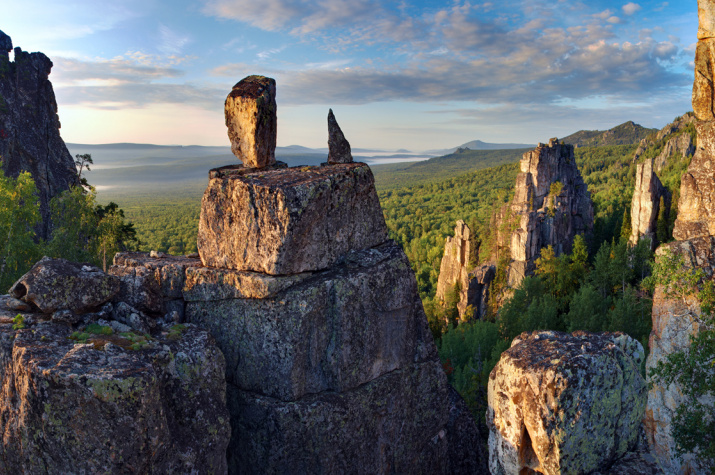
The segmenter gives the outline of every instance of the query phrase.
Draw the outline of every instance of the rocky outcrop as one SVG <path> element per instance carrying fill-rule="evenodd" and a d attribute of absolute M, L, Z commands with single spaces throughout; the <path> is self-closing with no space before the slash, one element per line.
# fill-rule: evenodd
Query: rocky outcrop
<path fill-rule="evenodd" d="M 441 262 L 436 294 L 438 301 L 443 305 L 447 304 L 448 296 L 458 288 L 457 303 L 460 320 L 464 321 L 483 318 L 489 298 L 489 285 L 494 278 L 495 268 L 491 265 L 484 265 L 476 267 L 469 265 L 473 254 L 478 254 L 478 249 L 471 250 L 470 230 L 464 221 L 458 220 L 455 229 L 455 236 L 446 238 L 444 255 Z"/>
<path fill-rule="evenodd" d="M 212 178 L 204 194 L 198 234 L 198 250 L 204 264 L 208 266 L 260 272 L 273 275 L 284 275 L 327 269 L 349 250 L 369 248 L 387 240 L 387 230 L 374 185 L 374 178 L 368 166 L 361 163 L 348 163 L 322 167 L 309 167 L 263 170 L 259 173 L 234 173 Z"/>
<path fill-rule="evenodd" d="M 687 268 L 704 271 L 706 278 L 712 279 L 715 271 L 715 174 L 715 125 L 712 105 L 715 100 L 712 79 L 715 68 L 713 61 L 713 39 L 710 34 L 715 30 L 715 20 L 712 1 L 698 0 L 699 23 L 698 40 L 695 63 L 695 78 L 693 88 L 693 107 L 698 120 L 695 124 L 697 132 L 697 148 L 686 173 L 682 176 L 678 209 L 673 235 L 676 241 L 662 246 L 655 252 L 661 255 L 669 252 L 683 257 Z M 702 330 L 702 324 L 700 304 L 695 295 L 670 295 L 659 285 L 655 290 L 652 313 L 653 327 L 649 341 L 650 352 L 646 364 L 647 370 L 651 370 L 671 354 L 686 351 L 690 346 L 691 337 L 697 336 Z M 675 441 L 672 434 L 672 425 L 678 406 L 689 403 L 683 394 L 683 388 L 674 383 L 666 387 L 655 381 L 649 391 L 645 422 L 647 439 L 651 450 L 666 473 L 701 473 L 697 455 L 692 454 L 677 455 L 675 448 Z M 700 402 L 713 407 L 714 400 Z"/>
<path fill-rule="evenodd" d="M 704 325 L 701 315 L 700 302 L 692 295 L 679 299 L 667 296 L 662 287 L 657 287 L 653 299 L 653 307 L 652 311 L 653 327 L 649 340 L 650 353 L 646 362 L 646 370 L 651 371 L 660 361 L 665 361 L 668 355 L 688 349 L 691 336 L 696 336 Z M 679 406 L 687 402 L 680 388 L 674 384 L 666 386 L 654 382 L 648 394 L 645 422 L 646 432 L 651 451 L 657 458 L 663 470 L 667 473 L 700 473 L 697 455 L 687 454 L 680 458 L 676 456 L 675 443 L 671 431 L 672 422 Z M 682 241 L 676 241 L 659 247 L 657 253 L 662 254 L 669 252 L 683 256 L 685 264 L 691 269 L 700 268 L 706 271 L 707 275 L 712 276 L 715 269 L 715 237 L 708 236 Z"/>
<path fill-rule="evenodd" d="M 0 298 L 0 395 L 0 418 L 3 422 L 3 444 L 0 450 L 0 472 L 5 473 L 225 473 L 227 469 L 226 453 L 230 432 L 228 412 L 226 406 L 225 360 L 210 334 L 190 324 L 155 326 L 151 335 L 133 330 L 112 317 L 125 302 L 106 303 L 119 288 L 117 277 L 96 275 L 102 271 L 80 265 L 73 280 L 69 274 L 73 268 L 67 261 L 43 259 L 12 288 L 26 287 L 28 291 L 18 300 L 8 296 Z M 45 313 L 30 312 L 37 304 Z M 108 281 L 113 292 L 104 292 Z M 58 289 L 52 288 L 53 278 L 58 282 Z M 91 283 L 97 283 L 99 291 L 91 288 Z"/>
<path fill-rule="evenodd" d="M 44 313 L 52 313 L 58 310 L 69 310 L 78 314 L 90 312 L 110 300 L 119 290 L 119 281 L 116 277 L 106 274 L 100 269 L 92 265 L 74 263 L 63 259 L 54 259 L 45 257 L 39 261 L 13 285 L 9 292 L 14 297 L 22 300 L 34 306 Z"/>
<path fill-rule="evenodd" d="M 276 92 L 275 79 L 253 75 L 243 79 L 234 86 L 225 101 L 225 120 L 232 151 L 243 163 L 246 167 L 255 168 L 262 168 L 275 163 L 275 150 L 277 137 Z"/>
<path fill-rule="evenodd" d="M 566 333 L 543 331 L 522 334 L 513 340 L 511 348 L 504 352 L 490 375 L 488 386 L 489 463 L 491 474 L 541 473 L 548 474 L 606 472 L 618 460 L 637 448 L 639 430 L 646 403 L 646 384 L 638 369 L 644 356 L 641 344 L 622 333 L 591 334 L 583 332 Z"/>
<path fill-rule="evenodd" d="M 633 157 L 633 163 L 638 163 L 641 156 L 645 153 L 650 150 L 651 156 L 655 156 L 653 168 L 657 172 L 661 172 L 671 161 L 678 160 L 690 159 L 695 152 L 695 141 L 689 130 L 690 126 L 697 121 L 694 113 L 688 112 L 667 125 L 655 133 L 648 136 L 641 141 Z"/>
<path fill-rule="evenodd" d="M 655 170 L 660 171 L 665 167 L 671 157 L 675 157 L 678 159 L 685 159 L 693 156 L 696 149 L 692 136 L 688 133 L 682 133 L 682 134 L 671 137 L 665 144 L 662 152 L 654 159 L 654 166 Z"/>
<path fill-rule="evenodd" d="M 328 142 L 329 150 L 328 163 L 332 164 L 339 163 L 349 163 L 353 162 L 353 159 L 349 142 L 345 139 L 344 135 L 333 114 L 332 109 L 330 109 L 328 116 L 328 129 L 329 137 Z"/>
<path fill-rule="evenodd" d="M 660 202 L 662 197 L 665 208 L 664 212 L 668 213 L 670 206 L 670 193 L 661 183 L 653 169 L 654 163 L 652 158 L 636 166 L 636 182 L 631 207 L 631 225 L 632 229 L 629 242 L 634 245 L 642 238 L 648 239 L 653 251 L 658 243 L 656 233 L 657 220 L 660 210 Z M 665 216 L 667 221 L 667 213 Z"/>
<path fill-rule="evenodd" d="M 14 61 L 10 61 L 8 53 L 12 48 L 11 38 L 0 31 L 0 161 L 5 176 L 16 177 L 22 172 L 30 172 L 36 184 L 39 197 L 42 224 L 38 230 L 41 237 L 46 238 L 49 232 L 49 201 L 55 196 L 77 182 L 77 176 L 73 160 L 59 133 L 60 125 L 55 97 L 52 85 L 48 78 L 53 64 L 43 53 L 26 53 L 18 47 L 14 49 Z"/>
<path fill-rule="evenodd" d="M 589 192 L 576 165 L 573 146 L 559 143 L 558 139 L 551 139 L 548 145 L 541 144 L 533 151 L 525 153 L 520 163 L 520 172 L 517 176 L 514 198 L 510 204 L 501 209 L 495 218 L 493 227 L 497 235 L 497 254 L 492 257 L 494 261 L 498 261 L 500 252 L 507 252 L 511 260 L 507 272 L 507 279 L 510 287 L 516 287 L 524 277 L 532 273 L 542 248 L 552 246 L 557 255 L 570 252 L 574 236 L 578 234 L 590 234 L 593 226 L 593 210 Z"/>

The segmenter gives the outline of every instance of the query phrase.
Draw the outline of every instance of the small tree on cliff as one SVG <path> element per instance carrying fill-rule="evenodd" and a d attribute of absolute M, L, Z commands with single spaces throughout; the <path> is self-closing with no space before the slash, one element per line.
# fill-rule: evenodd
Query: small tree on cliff
<path fill-rule="evenodd" d="M 685 302 L 688 297 L 694 294 L 700 302 L 702 326 L 698 335 L 690 338 L 690 347 L 684 350 L 669 354 L 665 361 L 659 362 L 649 375 L 652 380 L 666 386 L 672 383 L 677 383 L 687 400 L 677 408 L 672 427 L 672 433 L 676 443 L 676 449 L 679 454 L 694 453 L 703 467 L 715 473 L 715 333 L 715 283 L 712 278 L 708 278 L 702 268 L 694 270 L 686 266 L 682 256 L 667 253 L 656 260 L 652 282 L 663 287 L 666 297 Z"/>

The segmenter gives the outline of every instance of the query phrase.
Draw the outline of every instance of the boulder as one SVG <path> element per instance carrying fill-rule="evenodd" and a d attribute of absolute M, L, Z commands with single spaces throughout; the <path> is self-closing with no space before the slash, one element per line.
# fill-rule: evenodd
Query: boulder
<path fill-rule="evenodd" d="M 41 312 L 49 314 L 57 310 L 68 309 L 76 313 L 85 313 L 95 309 L 111 299 L 119 290 L 119 279 L 114 276 L 105 274 L 100 268 L 86 264 L 80 264 L 61 259 L 44 257 L 14 284 L 10 290 L 10 294 L 14 297 L 37 307 Z"/>
<path fill-rule="evenodd" d="M 368 166 L 361 163 L 349 163 L 323 167 L 309 167 L 274 169 L 242 173 L 217 175 L 211 179 L 203 197 L 197 244 L 202 261 L 206 266 L 258 272 L 273 275 L 288 275 L 327 269 L 349 251 L 373 247 L 387 241 L 387 229 L 374 185 L 374 178 Z"/>
<path fill-rule="evenodd" d="M 329 135 L 328 142 L 329 150 L 328 163 L 332 164 L 339 163 L 349 163 L 353 162 L 353 159 L 349 142 L 345 139 L 344 135 L 334 116 L 332 109 L 330 108 L 328 116 L 328 131 Z"/>
<path fill-rule="evenodd" d="M 607 333 L 591 334 L 579 331 L 572 334 L 549 331 L 523 333 L 513 340 L 511 348 L 504 352 L 489 377 L 487 421 L 490 430 L 489 441 L 490 472 L 494 474 L 539 473 L 549 474 L 566 473 L 588 473 L 607 469 L 617 460 L 636 448 L 639 429 L 646 405 L 646 384 L 638 369 L 645 355 L 640 343 L 621 333 Z"/>
<path fill-rule="evenodd" d="M 72 339 L 72 330 L 65 325 L 46 322 L 15 331 L 10 324 L 0 324 L 0 417 L 3 422 L 4 443 L 0 449 L 0 472 L 5 473 L 195 473 L 200 474 L 227 473 L 226 449 L 230 433 L 224 374 L 224 359 L 209 334 L 190 325 L 175 328 L 172 332 L 159 335 L 146 348 L 132 349 L 130 341 L 117 335 L 93 335 L 85 344 Z"/>
<path fill-rule="evenodd" d="M 41 53 L 28 53 L 17 47 L 14 51 L 14 61 L 10 62 L 8 53 L 12 48 L 11 38 L 0 31 L 0 158 L 0 165 L 5 176 L 16 178 L 22 172 L 30 172 L 37 186 L 42 222 L 37 230 L 41 238 L 47 238 L 50 230 L 50 213 L 49 202 L 53 197 L 77 183 L 77 174 L 74 162 L 59 132 L 60 126 L 57 105 L 52 85 L 48 78 L 53 65 L 51 60 Z"/>
<path fill-rule="evenodd" d="M 245 167 L 256 168 L 262 168 L 275 163 L 275 151 L 277 136 L 277 109 L 275 97 L 276 93 L 276 84 L 274 79 L 261 76 L 252 75 L 243 79 L 234 86 L 225 101 L 225 120 L 232 151 L 243 163 Z"/>
<path fill-rule="evenodd" d="M 636 167 L 636 180 L 631 207 L 631 235 L 628 241 L 635 246 L 642 237 L 648 239 L 653 251 L 657 245 L 656 227 L 658 215 L 660 211 L 660 198 L 664 198 L 665 213 L 668 213 L 670 206 L 670 193 L 661 183 L 654 171 L 654 161 L 652 157 Z M 688 138 L 691 136 L 685 134 Z"/>

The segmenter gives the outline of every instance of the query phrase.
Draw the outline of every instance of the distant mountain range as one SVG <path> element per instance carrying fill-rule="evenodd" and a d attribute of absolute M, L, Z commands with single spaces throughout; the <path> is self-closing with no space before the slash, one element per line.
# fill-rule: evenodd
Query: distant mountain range
<path fill-rule="evenodd" d="M 581 130 L 562 139 L 564 143 L 580 146 L 598 146 L 615 145 L 636 144 L 646 137 L 650 134 L 658 131 L 658 129 L 652 129 L 643 127 L 631 121 L 629 121 L 605 131 L 595 130 Z"/>

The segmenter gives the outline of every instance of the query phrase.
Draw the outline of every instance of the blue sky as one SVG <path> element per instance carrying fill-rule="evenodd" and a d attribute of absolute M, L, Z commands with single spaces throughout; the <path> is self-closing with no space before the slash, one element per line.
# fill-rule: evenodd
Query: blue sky
<path fill-rule="evenodd" d="M 327 109 L 331 107 L 352 147 L 422 150 L 452 147 L 474 139 L 490 142 L 535 143 L 583 129 L 605 129 L 629 120 L 651 127 L 661 127 L 689 109 L 697 22 L 697 0 L 647 1 L 508 0 L 481 2 L 454 2 L 355 0 L 118 0 L 111 2 L 92 0 L 11 0 L 3 6 L 0 27 L 23 50 L 44 52 L 55 62 L 51 78 L 58 100 L 63 137 L 67 142 L 94 143 L 129 142 L 168 144 L 228 145 L 222 103 L 234 83 L 250 74 L 263 74 L 277 79 L 278 145 L 327 146 Z"/>

